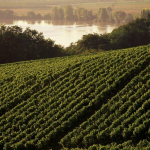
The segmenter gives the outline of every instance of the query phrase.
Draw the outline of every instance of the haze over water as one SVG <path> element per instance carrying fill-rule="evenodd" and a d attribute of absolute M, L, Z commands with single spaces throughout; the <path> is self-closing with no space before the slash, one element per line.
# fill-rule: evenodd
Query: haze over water
<path fill-rule="evenodd" d="M 59 44 L 65 47 L 69 46 L 73 41 L 73 43 L 75 42 L 82 38 L 82 36 L 91 33 L 96 33 L 100 34 L 113 32 L 111 31 L 119 26 L 113 25 L 107 25 L 101 24 L 95 25 L 97 24 L 90 23 L 84 22 L 86 23 L 72 22 L 54 21 L 30 21 L 32 20 L 28 21 L 18 20 L 17 22 L 16 20 L 8 23 L 6 22 L 5 24 L 10 26 L 15 25 L 17 25 L 25 29 L 28 27 L 30 27 L 30 29 L 34 29 L 38 31 L 38 32 L 42 32 L 45 38 L 49 38 L 55 41 L 56 44 Z"/>

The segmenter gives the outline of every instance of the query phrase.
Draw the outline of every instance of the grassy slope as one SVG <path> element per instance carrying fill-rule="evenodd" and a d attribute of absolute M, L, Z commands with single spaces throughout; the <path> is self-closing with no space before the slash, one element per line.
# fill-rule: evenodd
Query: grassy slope
<path fill-rule="evenodd" d="M 150 104 L 150 51 L 149 49 L 150 45 L 115 51 L 104 52 L 96 54 L 88 54 L 84 55 L 49 59 L 0 65 L 0 145 L 0 149 L 33 149 L 40 149 L 45 148 L 59 149 L 63 148 L 70 149 L 78 148 L 89 149 L 104 148 L 109 149 L 112 147 L 120 149 L 130 146 L 135 148 L 146 147 L 150 147 L 149 141 L 150 139 L 150 130 L 149 126 L 150 122 L 150 112 L 149 108 Z"/>

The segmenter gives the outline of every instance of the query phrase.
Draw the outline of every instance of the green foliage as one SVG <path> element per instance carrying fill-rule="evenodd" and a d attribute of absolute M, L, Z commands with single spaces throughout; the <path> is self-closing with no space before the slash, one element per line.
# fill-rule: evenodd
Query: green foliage
<path fill-rule="evenodd" d="M 89 54 L 47 59 L 27 61 L 0 65 L 0 71 L 1 73 L 0 80 L 0 148 L 3 150 L 7 149 L 11 150 L 20 149 L 28 150 L 55 149 L 89 149 L 133 149 L 150 148 L 149 140 L 150 136 L 150 131 L 149 127 L 150 121 L 150 51 L 149 52 L 150 45 L 127 49 L 91 54 Z"/>
<path fill-rule="evenodd" d="M 115 22 L 120 23 L 122 23 L 125 17 L 126 17 L 126 13 L 122 11 L 116 11 L 113 15 Z"/>
<path fill-rule="evenodd" d="M 57 7 L 53 7 L 52 12 L 51 18 L 55 20 L 56 18 L 56 20 L 59 19 L 58 8 Z"/>
<path fill-rule="evenodd" d="M 26 29 L 24 32 L 21 27 L 16 26 L 8 27 L 10 26 L 1 25 L 0 30 L 0 63 L 8 63 L 17 61 L 21 61 L 35 59 L 52 57 L 61 56 L 62 54 L 61 50 L 63 49 L 57 45 L 55 45 L 53 41 L 49 39 L 44 39 L 44 37 L 42 33 L 39 33 L 35 30 L 31 30 L 30 28 L 26 28 Z"/>
<path fill-rule="evenodd" d="M 95 19 L 94 18 L 93 13 L 92 15 L 92 11 L 89 11 L 83 8 L 78 7 L 76 11 L 75 12 L 75 16 L 76 20 L 81 21 L 87 21 Z"/>
<path fill-rule="evenodd" d="M 119 23 L 132 21 L 133 19 L 131 16 L 131 14 L 128 14 L 127 18 L 125 20 L 126 13 L 122 11 L 119 11 L 112 13 L 112 9 L 111 7 L 105 8 L 99 8 L 99 10 L 94 16 L 91 10 L 88 10 L 84 8 L 78 7 L 75 9 L 74 10 L 73 5 L 61 5 L 61 7 L 59 8 L 55 6 L 53 7 L 51 13 L 45 14 L 43 17 L 40 13 L 36 14 L 32 11 L 26 13 L 28 14 L 25 15 L 19 16 L 11 10 L 0 10 L 0 18 L 15 19 L 46 19 L 51 20 L 49 19 L 58 20 L 67 20 L 84 21 L 95 21 L 102 22 L 115 23 L 113 22 Z M 145 13 L 145 10 L 144 11 Z"/>
<path fill-rule="evenodd" d="M 95 33 L 96 34 L 91 34 L 85 35 L 81 38 L 83 39 L 77 41 L 76 45 L 72 45 L 71 47 L 71 51 L 69 46 L 66 50 L 68 53 L 69 55 L 69 49 L 71 52 L 72 54 L 72 51 L 75 51 L 76 55 L 77 54 L 89 52 L 93 52 L 94 49 L 96 53 L 97 52 L 105 48 L 106 49 L 108 49 L 109 39 L 109 35 L 107 34 L 100 35 Z"/>
<path fill-rule="evenodd" d="M 105 8 L 100 8 L 98 13 L 97 16 L 97 20 L 100 22 L 107 22 L 109 17 L 108 12 L 107 14 L 107 9 Z"/>
<path fill-rule="evenodd" d="M 114 10 L 110 7 L 108 7 L 107 10 L 108 12 L 112 12 Z"/>
<path fill-rule="evenodd" d="M 14 13 L 12 10 L 0 10 L 0 19 L 13 19 Z"/>
<path fill-rule="evenodd" d="M 70 5 L 66 5 L 64 9 L 64 19 L 67 20 L 73 20 L 74 17 L 73 12 L 73 7 Z"/>
<path fill-rule="evenodd" d="M 124 19 L 124 23 L 125 21 L 126 23 L 130 22 L 134 20 L 133 15 L 129 13 L 129 15 L 128 13 Z"/>
<path fill-rule="evenodd" d="M 37 16 L 33 11 L 29 11 L 31 12 L 28 12 L 26 16 L 23 16 L 27 19 L 42 19 L 42 18 L 41 14 L 37 14 Z"/>
<path fill-rule="evenodd" d="M 145 19 L 149 16 L 147 15 L 150 14 L 150 9 L 143 9 L 140 14 L 141 19 L 142 18 L 146 18 Z"/>
<path fill-rule="evenodd" d="M 84 35 L 80 41 L 79 39 L 76 43 L 72 43 L 66 50 L 68 53 L 69 54 L 77 54 L 81 53 L 86 52 L 86 51 L 91 52 L 94 50 L 98 51 L 105 50 L 103 51 L 114 49 L 120 49 L 132 47 L 149 44 L 150 42 L 150 32 L 149 28 L 150 24 L 150 19 L 137 19 L 125 25 L 123 25 L 115 29 L 110 33 L 100 34 L 92 34 Z"/>
<path fill-rule="evenodd" d="M 127 24 L 128 25 L 121 26 L 117 29 L 113 30 L 111 34 L 110 34 L 112 49 L 126 48 L 131 47 L 142 45 L 146 45 L 146 44 L 150 43 L 149 30 L 150 21 L 149 20 L 141 19 L 136 19 L 136 20 Z"/>

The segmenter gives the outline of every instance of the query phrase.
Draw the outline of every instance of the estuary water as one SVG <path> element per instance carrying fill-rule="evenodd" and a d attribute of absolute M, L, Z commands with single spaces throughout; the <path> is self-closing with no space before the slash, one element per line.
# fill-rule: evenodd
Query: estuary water
<path fill-rule="evenodd" d="M 0 23 L 3 23 L 10 26 L 17 25 L 23 28 L 23 30 L 27 28 L 28 27 L 30 27 L 30 29 L 34 29 L 38 31 L 38 32 L 42 32 L 44 36 L 44 38 L 49 38 L 54 41 L 55 41 L 55 44 L 59 44 L 65 47 L 69 46 L 72 43 L 76 42 L 80 39 L 81 39 L 83 35 L 96 33 L 100 34 L 113 32 L 111 31 L 119 26 L 115 25 L 103 24 L 98 24 L 91 22 L 82 22 L 64 21 L 52 21 L 42 20 L 38 21 L 32 20 L 0 20 Z"/>

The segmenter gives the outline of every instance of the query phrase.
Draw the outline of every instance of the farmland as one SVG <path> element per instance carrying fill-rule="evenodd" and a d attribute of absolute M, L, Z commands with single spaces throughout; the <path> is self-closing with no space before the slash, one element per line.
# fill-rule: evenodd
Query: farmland
<path fill-rule="evenodd" d="M 139 149 L 144 148 L 150 149 L 150 90 L 150 45 L 113 51 L 64 57 L 20 62 L 4 64 L 0 65 L 0 145 L 0 149 L 5 150 L 32 150 L 51 149 L 55 150 L 62 149 L 87 149 L 91 150 L 96 149 L 132 149 Z"/>
<path fill-rule="evenodd" d="M 103 8 L 112 7 L 114 12 L 117 11 L 123 11 L 127 13 L 138 14 L 140 14 L 141 10 L 145 8 L 149 8 L 150 6 L 150 1 L 146 0 L 144 1 L 126 1 L 106 2 L 108 1 L 104 2 L 94 1 L 88 2 L 70 1 L 63 1 L 59 2 L 55 1 L 43 2 L 44 1 L 33 2 L 25 1 L 27 2 L 19 1 L 15 2 L 11 1 L 9 3 L 7 2 L 0 2 L 0 9 L 6 10 L 4 9 L 10 9 L 14 11 L 14 13 L 15 13 L 20 16 L 25 15 L 30 11 L 34 11 L 36 14 L 41 13 L 39 14 L 44 15 L 52 12 L 52 8 L 56 6 L 57 7 L 61 7 L 68 4 L 72 5 L 75 10 L 78 7 L 82 7 L 88 10 L 92 10 L 94 15 L 95 14 L 98 12 L 99 8 Z"/>

